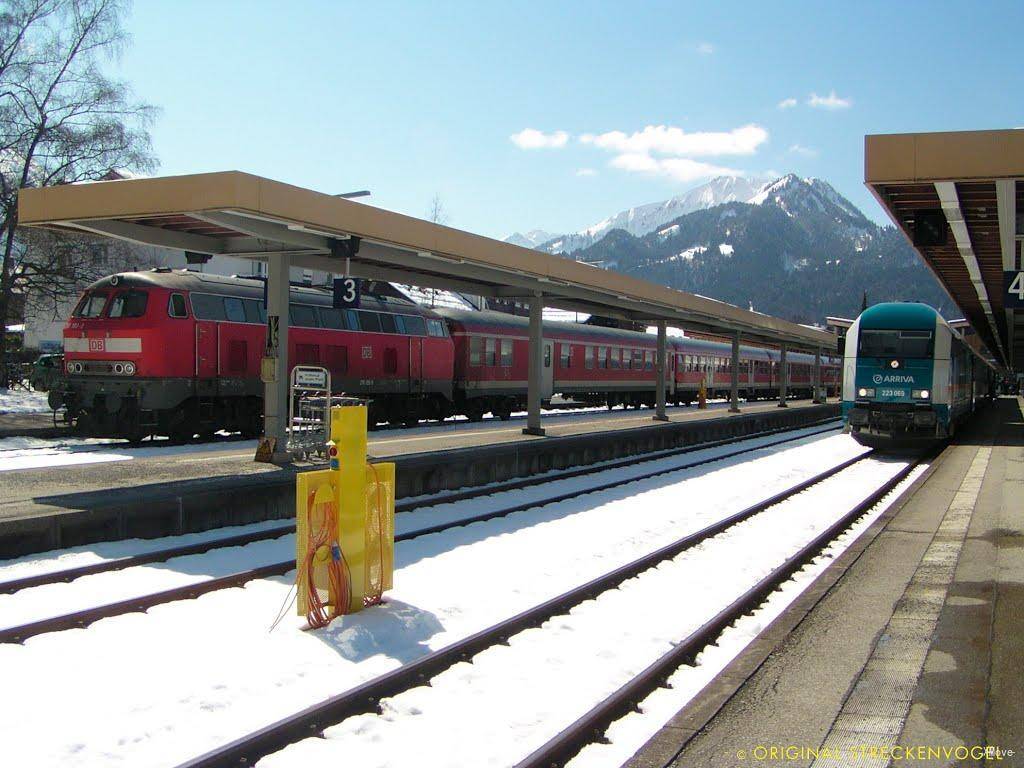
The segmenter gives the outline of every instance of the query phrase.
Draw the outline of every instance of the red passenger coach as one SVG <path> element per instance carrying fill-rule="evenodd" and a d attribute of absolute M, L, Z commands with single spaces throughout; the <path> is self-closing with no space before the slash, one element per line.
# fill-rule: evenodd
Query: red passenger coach
<path fill-rule="evenodd" d="M 545 321 L 543 327 L 542 401 L 548 401 L 555 392 L 582 402 L 606 404 L 654 404 L 656 339 L 646 334 L 592 325 Z M 476 420 L 489 411 L 505 420 L 513 410 L 525 408 L 528 373 L 529 323 L 526 318 L 497 312 L 439 309 L 437 313 L 447 320 L 455 346 L 454 393 L 456 410 Z"/>
<path fill-rule="evenodd" d="M 88 433 L 140 439 L 147 434 L 166 434 L 178 440 L 227 428 L 255 436 L 261 430 L 263 385 L 258 376 L 267 332 L 262 281 L 181 271 L 156 270 L 110 276 L 89 286 L 64 329 L 67 389 L 54 393 L 54 406 L 66 405 L 69 417 Z M 335 310 L 328 290 L 292 286 L 290 296 L 289 360 L 293 364 L 321 365 L 331 371 L 334 391 L 372 398 L 372 420 L 413 423 L 420 418 L 439 418 L 449 412 L 452 392 L 452 345 L 445 323 L 433 313 L 395 296 L 364 296 L 359 310 Z"/>

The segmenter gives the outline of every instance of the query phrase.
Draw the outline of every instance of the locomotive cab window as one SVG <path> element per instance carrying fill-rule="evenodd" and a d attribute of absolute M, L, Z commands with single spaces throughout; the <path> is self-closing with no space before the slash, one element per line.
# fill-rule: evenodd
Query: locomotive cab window
<path fill-rule="evenodd" d="M 84 295 L 73 313 L 74 317 L 89 318 L 95 318 L 101 315 L 109 297 L 109 293 L 105 291 L 94 291 Z"/>
<path fill-rule="evenodd" d="M 242 299 L 235 297 L 224 297 L 224 304 L 226 319 L 231 322 L 244 323 L 246 321 L 244 305 Z"/>
<path fill-rule="evenodd" d="M 111 318 L 135 318 L 142 317 L 145 313 L 148 301 L 148 292 L 133 290 L 119 292 L 110 303 L 107 315 Z"/>
<path fill-rule="evenodd" d="M 316 328 L 318 325 L 316 307 L 308 305 L 292 304 L 289 308 L 289 323 L 295 326 Z"/>
<path fill-rule="evenodd" d="M 186 300 L 183 294 L 174 293 L 170 295 L 168 303 L 168 315 L 173 318 L 187 318 Z"/>
<path fill-rule="evenodd" d="M 426 323 L 428 335 L 434 337 L 442 337 L 446 336 L 444 324 L 439 319 L 427 319 Z"/>
<path fill-rule="evenodd" d="M 423 336 L 427 335 L 427 328 L 424 318 L 420 316 L 410 315 L 403 315 L 402 318 L 406 334 L 410 335 Z"/>
<path fill-rule="evenodd" d="M 382 313 L 379 315 L 380 319 L 382 332 L 393 334 L 398 332 L 395 315 L 387 313 Z"/>
<path fill-rule="evenodd" d="M 928 358 L 933 357 L 934 345 L 933 332 L 929 330 L 861 329 L 858 341 L 858 356 L 865 357 Z"/>

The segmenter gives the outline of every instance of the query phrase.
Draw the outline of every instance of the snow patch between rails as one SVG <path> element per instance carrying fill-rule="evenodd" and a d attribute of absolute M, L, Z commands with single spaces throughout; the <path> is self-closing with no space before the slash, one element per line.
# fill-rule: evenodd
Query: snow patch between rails
<path fill-rule="evenodd" d="M 726 629 L 714 644 L 706 648 L 696 659 L 696 666 L 682 666 L 667 679 L 668 687 L 660 687 L 638 704 L 639 711 L 629 714 L 611 724 L 605 734 L 608 744 L 589 744 L 568 764 L 566 768 L 619 768 L 684 707 L 690 702 L 807 589 L 829 565 L 856 541 L 928 467 L 923 464 L 913 471 L 870 511 L 859 519 L 816 558 L 793 575 L 791 579 L 774 591 L 756 611 L 743 617 Z"/>

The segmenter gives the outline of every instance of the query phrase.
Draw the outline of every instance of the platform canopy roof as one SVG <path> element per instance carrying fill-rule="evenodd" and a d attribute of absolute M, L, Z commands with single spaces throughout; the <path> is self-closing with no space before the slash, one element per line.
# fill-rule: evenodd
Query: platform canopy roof
<path fill-rule="evenodd" d="M 182 176 L 110 181 L 22 190 L 19 197 L 19 222 L 24 225 L 85 232 L 171 249 L 265 260 L 287 253 L 295 266 L 329 272 L 360 277 L 446 289 L 488 297 L 527 297 L 541 293 L 547 306 L 640 321 L 662 321 L 709 332 L 740 331 L 746 339 L 806 349 L 836 350 L 836 339 L 832 334 L 581 263 L 329 195 L 235 171 Z"/>
<path fill-rule="evenodd" d="M 865 182 L 962 311 L 997 362 L 1017 371 L 1024 371 L 1024 310 L 1009 306 L 1007 274 L 1021 269 L 1021 243 L 1024 219 L 1024 129 L 866 136 L 865 143 Z"/>

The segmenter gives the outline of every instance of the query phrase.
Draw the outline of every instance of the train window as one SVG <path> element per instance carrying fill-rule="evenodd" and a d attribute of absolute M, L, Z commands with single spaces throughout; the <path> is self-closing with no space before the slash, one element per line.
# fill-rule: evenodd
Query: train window
<path fill-rule="evenodd" d="M 597 365 L 598 369 L 603 369 L 607 368 L 607 348 L 598 345 L 596 354 L 597 356 Z"/>
<path fill-rule="evenodd" d="M 360 329 L 367 332 L 381 332 L 379 315 L 375 312 L 359 310 L 357 312 L 359 317 Z"/>
<path fill-rule="evenodd" d="M 75 309 L 72 313 L 74 317 L 98 317 L 102 312 L 107 300 L 109 294 L 105 292 L 91 292 L 84 295 Z"/>
<path fill-rule="evenodd" d="M 610 368 L 615 369 L 620 369 L 620 350 L 616 348 L 610 348 Z"/>
<path fill-rule="evenodd" d="M 361 330 L 360 322 L 358 313 L 354 310 L 344 310 L 344 319 L 345 317 L 344 325 L 349 330 Z"/>
<path fill-rule="evenodd" d="M 142 317 L 145 313 L 148 300 L 148 292 L 132 290 L 119 292 L 113 299 L 108 310 L 108 318 L 135 318 Z"/>
<path fill-rule="evenodd" d="M 408 335 L 424 336 L 427 334 L 426 325 L 424 318 L 420 316 L 410 315 L 404 315 L 403 319 L 405 331 Z"/>
<path fill-rule="evenodd" d="M 183 294 L 174 293 L 170 295 L 168 303 L 168 315 L 173 318 L 183 318 L 187 317 L 187 311 L 185 298 Z"/>
<path fill-rule="evenodd" d="M 640 370 L 643 368 L 643 360 L 645 352 L 644 350 L 634 350 L 633 365 L 635 369 Z"/>
<path fill-rule="evenodd" d="M 379 316 L 381 324 L 381 330 L 385 333 L 393 334 L 398 332 L 395 317 L 395 315 L 387 313 L 381 313 Z M 403 331 L 404 329 L 404 322 L 403 324 Z"/>
<path fill-rule="evenodd" d="M 191 299 L 193 314 L 197 319 L 206 320 L 226 320 L 223 297 L 219 296 L 192 292 Z"/>
<path fill-rule="evenodd" d="M 585 347 L 585 369 L 590 370 L 594 368 L 594 347 L 589 345 Z"/>
<path fill-rule="evenodd" d="M 445 327 L 442 321 L 437 319 L 427 319 L 426 322 L 428 334 L 433 337 L 442 337 L 446 336 Z"/>
<path fill-rule="evenodd" d="M 316 307 L 308 305 L 294 304 L 289 306 L 289 323 L 294 326 L 316 328 L 318 324 L 316 311 Z"/>
<path fill-rule="evenodd" d="M 244 308 L 245 322 L 253 324 L 261 324 L 266 322 L 266 314 L 261 300 L 251 299 L 245 299 L 243 302 Z"/>
<path fill-rule="evenodd" d="M 624 349 L 622 352 L 622 366 L 623 370 L 627 370 L 633 368 L 633 363 L 632 359 L 633 351 L 632 349 Z"/>
<path fill-rule="evenodd" d="M 933 333 L 929 330 L 889 330 L 861 329 L 858 342 L 858 356 L 866 357 L 929 358 L 933 356 Z"/>
<path fill-rule="evenodd" d="M 317 311 L 320 327 L 337 330 L 344 329 L 345 325 L 344 320 L 344 316 L 341 310 L 324 307 L 318 307 Z"/>
<path fill-rule="evenodd" d="M 497 340 L 493 338 L 487 338 L 485 341 L 485 351 L 484 364 L 488 366 L 494 366 L 497 364 L 496 357 L 496 350 Z"/>
<path fill-rule="evenodd" d="M 480 366 L 482 361 L 483 345 L 483 338 L 474 336 L 469 338 L 469 364 L 472 366 Z"/>
<path fill-rule="evenodd" d="M 562 341 L 560 344 L 560 365 L 562 369 L 569 369 L 571 362 L 571 345 Z"/>
<path fill-rule="evenodd" d="M 644 364 L 645 370 L 653 370 L 654 366 L 654 360 L 653 351 L 649 350 L 645 352 L 645 359 Z"/>
<path fill-rule="evenodd" d="M 513 343 L 511 339 L 502 339 L 500 346 L 500 358 L 501 366 L 506 367 L 511 367 L 513 363 Z"/>
<path fill-rule="evenodd" d="M 232 322 L 246 322 L 244 307 L 242 300 L 236 297 L 224 297 L 224 304 L 226 319 Z"/>

